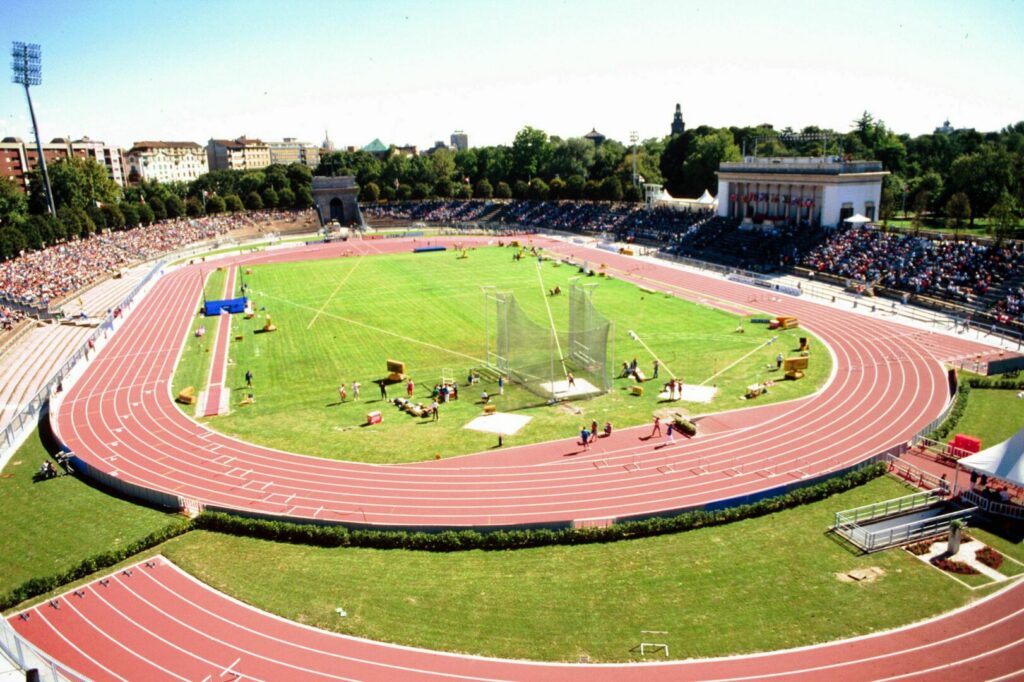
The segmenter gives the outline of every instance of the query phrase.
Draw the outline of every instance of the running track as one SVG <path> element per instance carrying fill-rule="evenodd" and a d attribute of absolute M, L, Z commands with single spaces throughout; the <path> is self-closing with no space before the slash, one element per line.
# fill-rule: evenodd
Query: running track
<path fill-rule="evenodd" d="M 449 654 L 378 643 L 316 630 L 246 606 L 206 586 L 158 556 L 10 617 L 9 622 L 28 640 L 83 676 L 99 680 L 335 680 L 522 680 L 598 682 L 628 680 L 662 681 L 703 680 L 858 680 L 931 679 L 968 680 L 1021 679 L 1024 675 L 1024 582 L 1018 581 L 998 594 L 938 618 L 888 632 L 821 645 L 755 655 L 646 664 L 579 665 L 502 660 Z"/>
<path fill-rule="evenodd" d="M 187 417 L 171 403 L 170 380 L 200 295 L 201 280 L 194 267 L 181 268 L 161 278 L 65 397 L 53 420 L 59 437 L 87 467 L 87 472 L 136 494 L 174 505 L 180 499 L 197 500 L 208 508 L 357 525 L 413 527 L 499 527 L 531 525 L 595 524 L 712 504 L 736 503 L 844 469 L 906 441 L 941 412 L 949 397 L 942 360 L 990 350 L 985 346 L 786 296 L 756 305 L 773 313 L 795 315 L 832 349 L 836 372 L 825 390 L 797 401 L 711 415 L 701 419 L 699 437 L 660 449 L 638 437 L 647 429 L 621 430 L 584 455 L 572 440 L 506 449 L 437 461 L 387 466 L 318 459 L 269 449 L 212 432 Z M 532 241 L 561 254 L 607 264 L 612 273 L 685 298 L 730 309 L 743 309 L 758 289 L 576 245 L 536 238 Z M 221 263 L 249 264 L 337 257 L 349 253 L 409 252 L 413 245 L 406 239 L 328 244 L 239 257 Z"/>

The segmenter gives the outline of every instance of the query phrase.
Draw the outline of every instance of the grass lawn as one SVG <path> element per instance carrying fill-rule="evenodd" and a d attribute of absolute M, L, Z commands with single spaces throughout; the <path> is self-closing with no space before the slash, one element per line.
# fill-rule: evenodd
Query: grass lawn
<path fill-rule="evenodd" d="M 975 388 L 970 391 L 965 410 L 955 429 L 955 433 L 962 433 L 982 437 L 982 447 L 986 448 L 997 444 L 1015 435 L 1024 425 L 1024 399 L 1016 398 L 1017 390 L 980 388 Z"/>
<path fill-rule="evenodd" d="M 477 451 L 494 446 L 494 436 L 461 428 L 481 413 L 480 390 L 496 393 L 496 385 L 464 387 L 469 369 L 483 364 L 486 341 L 482 284 L 513 292 L 531 320 L 548 327 L 549 311 L 559 329 L 568 328 L 568 281 L 579 274 L 576 268 L 546 262 L 538 272 L 535 259 L 512 262 L 512 250 L 494 247 L 472 250 L 468 259 L 459 260 L 453 251 L 255 266 L 246 280 L 256 307 L 271 313 L 279 332 L 257 335 L 265 316 L 234 320 L 233 333 L 246 335 L 244 342 L 231 344 L 228 383 L 241 396 L 246 369 L 253 370 L 256 404 L 205 421 L 212 428 L 273 447 L 327 457 L 379 462 L 412 461 Z M 774 334 L 763 325 L 745 323 L 746 334 L 733 333 L 741 317 L 662 294 L 650 294 L 624 281 L 596 278 L 595 306 L 615 323 L 609 361 L 613 369 L 635 357 L 650 377 L 653 356 L 627 335 L 633 329 L 663 363 L 659 381 L 646 383 L 644 397 L 629 396 L 630 379 L 616 379 L 612 391 L 595 399 L 548 407 L 526 390 L 511 385 L 496 402 L 500 411 L 517 411 L 533 420 L 506 443 L 521 445 L 575 435 L 584 421 L 612 422 L 616 427 L 645 423 L 661 404 L 657 395 L 672 370 L 687 382 L 717 384 L 719 394 L 712 404 L 677 403 L 695 414 L 742 407 L 746 385 L 780 376 L 772 369 L 776 353 L 794 354 L 804 330 L 783 331 L 775 344 L 762 347 Z M 440 422 L 432 423 L 413 418 L 380 401 L 375 380 L 384 377 L 386 358 L 404 361 L 417 386 L 414 399 L 429 405 L 431 389 L 449 369 L 460 386 L 460 399 L 442 407 Z M 831 358 L 812 337 L 814 353 L 805 380 L 778 383 L 759 402 L 785 400 L 809 394 L 821 386 L 831 372 Z M 200 344 L 188 337 L 174 390 L 206 380 L 195 369 L 211 340 Z M 361 382 L 362 399 L 339 403 L 338 385 Z M 367 411 L 384 409 L 384 424 L 363 429 Z M 567 295 L 549 298 L 542 293 L 558 285 Z M 392 385 L 388 396 L 405 395 L 404 386 Z"/>
<path fill-rule="evenodd" d="M 180 522 L 180 517 L 123 500 L 70 476 L 35 482 L 33 478 L 41 463 L 49 457 L 37 430 L 15 454 L 0 476 L 0 525 L 3 529 L 0 539 L 0 592 L 4 592 L 28 579 L 53 574 L 67 569 L 84 558 L 140 538 L 169 524 Z"/>
<path fill-rule="evenodd" d="M 498 552 L 435 553 L 360 549 L 319 549 L 199 532 L 174 539 L 165 545 L 162 553 L 202 580 L 248 603 L 302 623 L 377 640 L 491 656 L 575 661 L 582 653 L 601 661 L 639 659 L 631 648 L 652 638 L 640 630 L 669 631 L 653 639 L 669 644 L 673 658 L 722 655 L 797 646 L 851 636 L 915 621 L 969 602 L 973 594 L 901 550 L 859 557 L 827 532 L 837 510 L 904 495 L 908 489 L 892 479 L 884 478 L 830 499 L 763 518 L 680 534 L 608 544 Z M 885 575 L 871 584 L 839 582 L 834 574 L 871 566 L 883 568 Z M 350 614 L 340 619 L 334 609 L 341 606 Z"/>
<path fill-rule="evenodd" d="M 922 232 L 940 233 L 952 239 L 956 233 L 951 222 L 947 223 L 943 220 L 936 218 L 926 218 L 920 228 Z M 993 236 L 989 231 L 989 221 L 985 218 L 979 218 L 974 221 L 974 226 L 965 225 L 959 232 L 960 237 L 981 236 L 989 237 Z M 901 219 L 889 219 L 888 224 L 890 229 L 906 232 L 911 232 L 915 229 L 910 218 Z M 1011 238 L 1020 239 L 1024 230 L 1019 223 L 1015 233 Z"/>

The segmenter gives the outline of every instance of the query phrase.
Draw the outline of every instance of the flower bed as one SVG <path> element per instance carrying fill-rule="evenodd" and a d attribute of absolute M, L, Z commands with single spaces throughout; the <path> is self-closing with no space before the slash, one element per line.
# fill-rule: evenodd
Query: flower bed
<path fill-rule="evenodd" d="M 905 549 L 916 556 L 921 556 L 928 553 L 933 543 L 932 539 L 906 546 Z"/>
<path fill-rule="evenodd" d="M 941 569 L 951 573 L 965 575 L 978 575 L 979 571 L 965 563 L 941 557 L 931 559 L 932 564 Z"/>
<path fill-rule="evenodd" d="M 1003 556 L 995 550 L 986 546 L 976 552 L 976 557 L 977 561 L 997 571 L 1001 566 L 1003 562 Z"/>

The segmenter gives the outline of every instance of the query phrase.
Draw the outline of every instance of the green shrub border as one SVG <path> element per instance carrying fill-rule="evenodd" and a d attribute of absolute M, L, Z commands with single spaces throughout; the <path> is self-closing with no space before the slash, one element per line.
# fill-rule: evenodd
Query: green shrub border
<path fill-rule="evenodd" d="M 352 529 L 344 526 L 289 522 L 250 518 L 219 512 L 205 512 L 195 519 L 194 528 L 215 532 L 266 540 L 324 547 L 353 547 L 440 552 L 476 550 L 495 551 L 558 545 L 575 545 L 610 542 L 680 532 L 762 516 L 823 499 L 859 486 L 886 473 L 886 463 L 874 463 L 854 471 L 776 496 L 751 503 L 717 510 L 692 510 L 669 517 L 657 517 L 594 528 L 535 528 L 482 532 L 471 529 L 434 532 L 394 530 Z"/>
<path fill-rule="evenodd" d="M 61 573 L 30 579 L 0 597 L 0 610 L 6 611 L 25 601 L 42 595 L 117 564 L 162 543 L 196 529 L 244 537 L 329 548 L 342 547 L 448 552 L 475 550 L 498 551 L 558 545 L 575 545 L 601 543 L 675 533 L 763 516 L 820 500 L 862 485 L 887 473 L 886 463 L 874 463 L 839 476 L 752 503 L 712 511 L 694 510 L 670 517 L 656 517 L 635 521 L 629 521 L 602 528 L 540 528 L 483 532 L 470 529 L 434 532 L 391 530 L 351 529 L 344 526 L 289 522 L 249 518 L 221 512 L 204 512 L 195 518 L 171 524 L 123 547 L 91 556 Z"/>
<path fill-rule="evenodd" d="M 960 382 L 954 404 L 946 418 L 928 437 L 933 440 L 940 441 L 944 441 L 957 426 L 966 409 L 972 387 L 973 380 L 968 382 Z"/>
<path fill-rule="evenodd" d="M 133 556 L 189 531 L 193 528 L 193 521 L 184 520 L 169 525 L 146 536 L 117 549 L 104 552 L 86 558 L 63 572 L 48 576 L 31 578 L 0 597 L 0 611 L 5 611 L 27 600 L 55 590 L 73 582 L 115 565 Z"/>
<path fill-rule="evenodd" d="M 948 438 L 956 428 L 966 409 L 970 394 L 972 389 L 985 390 L 991 389 L 1000 390 L 1024 390 L 1024 379 L 1013 380 L 1009 379 L 999 379 L 975 377 L 959 381 L 957 396 L 953 407 L 941 425 L 927 437 L 941 442 Z"/>

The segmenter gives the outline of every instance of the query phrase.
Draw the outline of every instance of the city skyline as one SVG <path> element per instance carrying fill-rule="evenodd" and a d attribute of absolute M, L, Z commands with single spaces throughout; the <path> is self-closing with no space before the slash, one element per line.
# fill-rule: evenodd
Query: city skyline
<path fill-rule="evenodd" d="M 684 3 L 645 3 L 628 11 L 611 2 L 500 5 L 494 2 L 394 3 L 381 7 L 352 2 L 291 4 L 287 12 L 270 2 L 171 3 L 90 5 L 67 0 L 44 2 L 13 0 L 5 4 L 2 37 L 6 51 L 14 39 L 43 45 L 43 83 L 33 91 L 43 139 L 86 136 L 124 147 L 145 139 L 205 141 L 246 135 L 272 141 L 288 137 L 319 144 L 326 129 L 338 148 L 363 146 L 376 137 L 388 144 L 428 147 L 463 129 L 472 145 L 508 144 L 525 124 L 562 137 L 582 136 L 592 128 L 625 143 L 633 129 L 643 138 L 667 136 L 675 104 L 680 102 L 687 127 L 772 124 L 777 128 L 817 125 L 845 132 L 865 109 L 898 133 L 927 134 L 950 118 L 953 126 L 995 131 L 1024 118 L 1024 96 L 1006 75 L 1022 71 L 1024 60 L 1018 36 L 1024 33 L 1024 9 L 1019 2 L 986 2 L 969 8 L 949 2 L 863 3 L 853 8 L 794 1 L 781 10 L 752 2 L 730 3 L 715 11 Z M 22 91 L 9 81 L 0 91 L 0 137 L 32 138 Z"/>

